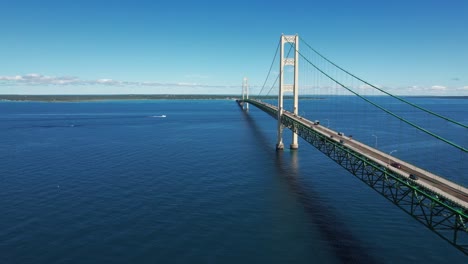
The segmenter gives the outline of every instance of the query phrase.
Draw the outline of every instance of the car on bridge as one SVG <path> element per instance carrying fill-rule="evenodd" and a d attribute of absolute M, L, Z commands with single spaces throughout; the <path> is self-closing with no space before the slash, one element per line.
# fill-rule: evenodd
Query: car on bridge
<path fill-rule="evenodd" d="M 396 168 L 401 169 L 401 164 L 396 162 L 394 162 L 390 164 L 392 166 Z"/>
<path fill-rule="evenodd" d="M 414 174 L 410 174 L 409 177 L 409 178 L 413 180 L 417 180 L 420 178 L 418 176 Z"/>

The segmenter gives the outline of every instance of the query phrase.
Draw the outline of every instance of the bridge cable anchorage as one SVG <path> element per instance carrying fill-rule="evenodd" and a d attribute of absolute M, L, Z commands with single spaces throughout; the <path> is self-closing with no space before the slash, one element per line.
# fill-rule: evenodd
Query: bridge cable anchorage
<path fill-rule="evenodd" d="M 438 135 L 400 116 L 383 107 L 359 94 L 346 86 L 329 75 L 319 68 L 303 55 L 301 52 L 297 51 L 301 57 L 314 67 L 317 70 L 342 87 L 365 101 L 385 112 L 415 128 L 431 136 L 464 152 L 468 152 L 468 149 L 465 148 L 457 144 Z M 291 45 L 292 48 L 292 44 Z"/>
<path fill-rule="evenodd" d="M 267 76 L 261 89 L 258 95 L 259 97 L 261 93 L 265 87 L 266 83 L 267 82 L 269 77 L 275 61 L 278 53 L 281 41 L 279 41 L 277 47 L 276 51 L 271 64 Z"/>
<path fill-rule="evenodd" d="M 370 83 L 360 78 L 339 66 L 325 57 L 317 51 L 314 49 L 306 42 L 301 38 L 301 41 L 314 52 L 322 58 L 331 64 L 347 74 L 368 85 L 373 88 L 394 98 L 409 105 L 430 114 L 445 120 L 449 122 L 468 129 L 468 125 L 466 125 L 450 118 L 443 116 L 432 111 L 415 104 L 408 101 L 400 97 L 387 92 L 385 90 L 381 89 Z"/>

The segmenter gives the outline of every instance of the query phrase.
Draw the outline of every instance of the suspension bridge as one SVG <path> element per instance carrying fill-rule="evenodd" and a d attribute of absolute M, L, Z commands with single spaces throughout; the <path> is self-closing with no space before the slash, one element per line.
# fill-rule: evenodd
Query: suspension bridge
<path fill-rule="evenodd" d="M 295 150 L 299 148 L 298 136 L 309 143 L 416 220 L 464 253 L 468 256 L 468 189 L 466 188 L 467 148 L 462 146 L 463 139 L 466 145 L 468 126 L 444 114 L 437 113 L 428 107 L 415 104 L 407 97 L 396 96 L 385 89 L 364 80 L 351 73 L 330 60 L 314 49 L 297 35 L 282 35 L 265 81 L 258 94 L 253 96 L 249 92 L 248 80 L 244 78 L 242 88 L 242 98 L 237 100 L 241 108 L 247 112 L 252 105 L 277 119 L 277 133 L 276 150 L 284 150 L 283 133 L 284 127 L 290 129 L 292 135 L 290 149 Z M 307 106 L 307 111 L 299 112 L 299 101 Z M 449 163 L 444 166 L 437 162 L 443 158 Z M 274 64 L 279 64 L 279 71 L 273 70 Z M 343 133 L 343 131 L 352 131 L 353 136 Z M 299 44 L 307 48 L 299 50 Z M 400 153 L 399 157 L 391 154 Z"/>

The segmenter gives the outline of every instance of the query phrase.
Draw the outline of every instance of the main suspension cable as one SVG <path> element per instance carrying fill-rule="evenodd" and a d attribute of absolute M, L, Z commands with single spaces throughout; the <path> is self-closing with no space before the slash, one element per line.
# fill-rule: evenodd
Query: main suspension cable
<path fill-rule="evenodd" d="M 360 98 L 378 108 L 387 113 L 404 122 L 417 129 L 450 145 L 464 152 L 468 152 L 468 149 L 467 149 L 448 140 L 410 121 L 409 121 L 402 117 L 381 106 L 366 98 L 349 88 L 332 77 L 319 68 L 303 55 L 300 51 L 296 50 L 303 59 L 304 59 L 317 70 L 339 85 Z M 290 44 L 292 49 L 293 44 Z"/>
<path fill-rule="evenodd" d="M 301 38 L 301 41 L 308 47 L 318 55 L 325 60 L 334 66 L 353 77 L 362 82 L 377 90 L 386 94 L 398 100 L 414 107 L 425 112 L 435 116 L 443 119 L 449 122 L 465 128 L 468 128 L 468 126 L 464 124 L 450 118 L 443 116 L 432 111 L 410 102 L 398 96 L 391 94 L 360 78 L 349 72 L 328 59 L 310 46 L 310 45 Z"/>
<path fill-rule="evenodd" d="M 274 57 L 270 66 L 270 68 L 268 72 L 267 76 L 261 89 L 258 95 L 259 97 L 264 88 L 269 77 L 275 61 L 277 56 L 280 45 L 281 40 L 280 42 L 279 40 L 277 47 L 277 49 L 276 49 Z"/>

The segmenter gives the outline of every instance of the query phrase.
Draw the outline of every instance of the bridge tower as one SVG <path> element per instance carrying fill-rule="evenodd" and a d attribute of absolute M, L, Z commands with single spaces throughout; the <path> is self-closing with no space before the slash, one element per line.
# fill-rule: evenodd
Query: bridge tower
<path fill-rule="evenodd" d="M 284 111 L 283 102 L 283 98 L 284 92 L 293 92 L 293 112 L 296 116 L 298 113 L 298 77 L 299 41 L 299 37 L 296 33 L 296 35 L 281 35 L 280 54 L 280 68 L 278 104 L 278 113 L 277 142 L 276 146 L 277 150 L 284 149 L 283 139 L 282 141 L 283 126 L 281 120 Z M 293 84 L 284 84 L 284 66 L 293 66 L 294 68 Z M 293 43 L 290 45 L 294 45 L 294 58 L 285 57 L 284 50 L 284 45 L 287 43 Z M 289 149 L 298 149 L 298 136 L 295 130 L 292 134 L 292 142 Z"/>
<path fill-rule="evenodd" d="M 246 77 L 243 78 L 242 91 L 242 100 L 247 99 L 249 99 L 249 93 L 248 78 Z M 244 102 L 243 107 L 243 109 L 249 110 L 249 104 Z"/>

